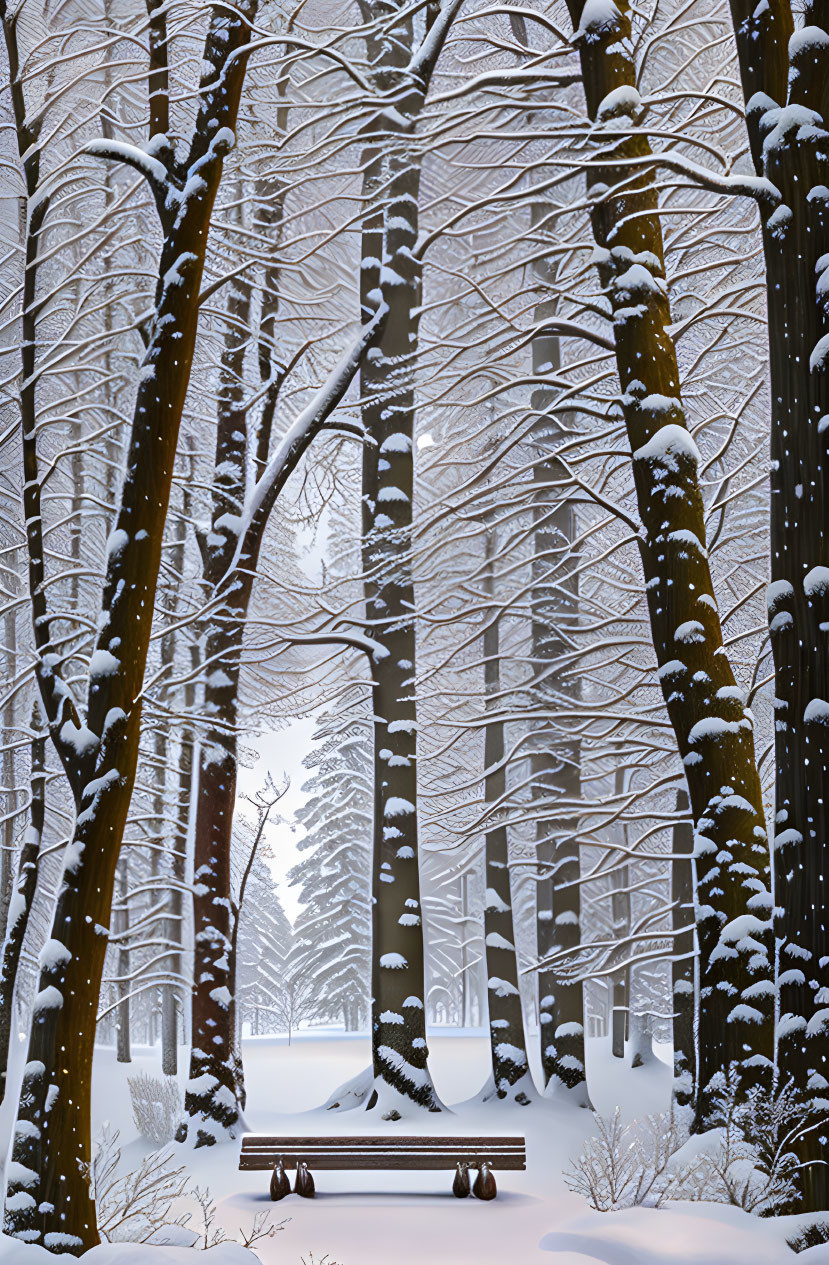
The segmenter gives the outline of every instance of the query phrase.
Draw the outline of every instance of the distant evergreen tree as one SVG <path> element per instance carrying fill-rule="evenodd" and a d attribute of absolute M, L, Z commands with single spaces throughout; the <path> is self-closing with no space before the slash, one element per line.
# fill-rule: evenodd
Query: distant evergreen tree
<path fill-rule="evenodd" d="M 281 1030 L 281 1002 L 287 967 L 293 944 L 293 934 L 290 922 L 280 900 L 278 887 L 263 856 L 257 856 L 252 866 L 240 915 L 237 975 L 237 1002 L 240 1024 L 249 1023 L 253 1036 Z"/>
<path fill-rule="evenodd" d="M 321 1010 L 330 1019 L 341 1018 L 347 1030 L 358 1030 L 368 1019 L 370 968 L 370 917 L 372 770 L 369 736 L 366 726 L 354 717 L 344 720 L 342 708 L 323 714 L 316 733 L 317 744 L 304 765 L 315 772 L 302 789 L 309 797 L 295 815 L 306 832 L 297 849 L 307 855 L 290 871 L 289 881 L 300 888 L 301 911 L 294 927 L 295 942 L 291 961 L 304 978 L 314 978 Z"/>

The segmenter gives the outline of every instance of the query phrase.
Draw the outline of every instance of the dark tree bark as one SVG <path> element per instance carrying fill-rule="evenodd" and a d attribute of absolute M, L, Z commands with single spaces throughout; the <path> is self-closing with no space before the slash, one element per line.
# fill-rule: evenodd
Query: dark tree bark
<path fill-rule="evenodd" d="M 628 962 L 619 968 L 612 978 L 611 1050 L 613 1057 L 625 1058 L 625 1044 L 629 1037 L 630 1027 L 630 966 Z M 618 943 L 626 941 L 630 933 L 631 915 L 631 903 L 629 885 L 629 869 L 627 864 L 617 864 L 612 875 L 611 913 L 615 938 Z M 619 764 L 614 775 L 614 795 L 618 802 L 624 793 L 626 777 L 626 770 Z M 622 838 L 626 848 L 628 843 L 627 825 L 623 824 L 615 828 L 621 830 Z"/>
<path fill-rule="evenodd" d="M 829 942 L 825 912 L 829 895 L 825 856 L 829 817 L 824 786 L 829 757 L 829 535 L 829 292 L 824 285 L 829 228 L 829 23 L 824 4 L 806 3 L 803 27 L 795 33 L 791 4 L 778 0 L 757 7 L 746 0 L 731 0 L 752 154 L 757 174 L 767 179 L 778 196 L 761 204 L 768 305 L 771 418 L 771 560 L 768 611 L 775 672 L 775 900 L 778 907 L 779 973 L 778 1063 L 784 1081 L 791 1079 L 824 1118 L 829 1098 Z M 824 1162 L 829 1125 L 809 1131 L 800 1146 L 802 1201 L 797 1210 L 812 1211 L 829 1207 L 829 1176 Z"/>
<path fill-rule="evenodd" d="M 229 14 L 213 10 L 205 43 L 196 121 L 185 159 L 177 162 L 171 146 L 156 145 L 153 158 L 102 139 L 87 148 L 102 158 L 126 161 L 138 166 L 153 191 L 163 231 L 152 327 L 136 398 L 119 506 L 109 539 L 99 625 L 83 708 L 60 673 L 60 655 L 52 640 L 45 571 L 36 410 L 37 262 L 49 197 L 38 198 L 41 113 L 27 115 L 14 22 L 1 0 L 0 15 L 10 63 L 14 119 L 30 208 L 24 277 L 21 410 L 24 463 L 24 496 L 37 678 L 49 729 L 75 799 L 76 819 L 55 904 L 51 938 L 44 953 L 18 1113 L 6 1205 L 6 1231 L 52 1250 L 79 1254 L 99 1241 L 88 1176 L 91 1159 L 90 1090 L 97 1010 L 111 915 L 115 873 L 138 760 L 142 689 L 178 434 L 195 344 L 206 240 L 225 155 L 232 146 L 255 0 L 245 0 Z"/>
<path fill-rule="evenodd" d="M 752 719 L 725 652 L 707 552 L 697 449 L 687 430 L 673 339 L 657 196 L 646 135 L 618 126 L 638 118 L 637 74 L 627 0 L 593 11 L 581 0 L 567 0 L 580 57 L 589 117 L 595 124 L 593 143 L 600 158 L 587 172 L 599 274 L 612 311 L 622 408 L 630 444 L 641 529 L 639 543 L 659 678 L 685 770 L 694 822 L 698 888 L 697 927 L 700 957 L 699 1065 L 699 1120 L 706 1120 L 712 1079 L 732 1067 L 746 1086 L 771 1076 L 774 998 L 769 857 L 760 784 L 755 761 Z M 601 122 L 615 130 L 602 140 Z"/>
<path fill-rule="evenodd" d="M 693 867 L 693 829 L 690 820 L 676 822 L 672 834 L 671 886 L 673 942 L 672 983 L 673 1013 L 673 1100 L 677 1107 L 692 1107 L 696 1099 L 697 1079 L 697 1060 L 695 1034 L 695 991 Z M 676 815 L 689 813 L 690 805 L 686 789 L 679 789 L 676 798 Z"/>
<path fill-rule="evenodd" d="M 623 1059 L 625 1055 L 625 1044 L 629 1037 L 630 999 L 630 966 L 625 964 L 614 974 L 611 986 L 611 1050 L 613 1057 Z M 618 940 L 624 940 L 630 933 L 630 898 L 628 888 L 628 866 L 623 866 L 614 872 L 613 878 L 614 888 L 612 896 L 612 914 L 614 933 Z"/>
<path fill-rule="evenodd" d="M 361 299 L 365 321 L 386 306 L 385 322 L 373 339 L 362 366 L 363 422 L 367 440 L 362 451 L 363 557 L 367 630 L 379 645 L 371 660 L 374 725 L 372 1048 L 375 1083 L 367 1104 L 393 1120 L 407 1103 L 440 1110 L 427 1065 L 423 930 L 421 920 L 417 813 L 414 590 L 410 556 L 414 471 L 415 373 L 421 293 L 421 264 L 416 255 L 420 162 L 413 136 L 434 67 L 458 4 L 452 0 L 440 11 L 427 8 L 428 32 L 419 48 L 415 47 L 410 13 L 390 18 L 385 4 L 366 3 L 365 16 L 379 23 L 367 40 L 376 90 L 386 96 L 368 128 L 364 156 Z"/>
<path fill-rule="evenodd" d="M 484 790 L 487 818 L 485 837 L 485 880 L 484 929 L 490 1040 L 494 1094 L 497 1098 L 513 1100 L 521 1105 L 528 1105 L 533 1088 L 526 1047 L 513 915 L 507 827 L 496 820 L 503 814 L 503 801 L 506 791 L 506 775 L 503 721 L 494 716 L 486 723 L 484 747 L 485 782 Z M 496 712 L 500 706 L 501 672 L 500 624 L 498 612 L 493 608 L 488 613 L 483 639 L 484 683 L 487 706 Z M 493 563 L 494 533 L 490 528 L 486 538 L 487 555 L 483 589 L 486 597 L 491 600 L 494 587 Z"/>
<path fill-rule="evenodd" d="M 31 744 L 30 805 L 30 823 L 23 841 L 0 961 L 0 1102 L 4 1101 L 7 1088 L 7 1077 L 14 1015 L 15 993 L 19 963 L 36 889 L 45 817 L 45 793 L 46 779 L 45 756 L 45 738 L 41 732 L 41 720 L 37 704 L 33 710 L 32 725 L 34 733 Z"/>

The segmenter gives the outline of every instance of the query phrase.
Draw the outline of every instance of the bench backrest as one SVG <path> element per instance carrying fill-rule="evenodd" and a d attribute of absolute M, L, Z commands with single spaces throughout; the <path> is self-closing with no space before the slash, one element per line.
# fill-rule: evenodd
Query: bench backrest
<path fill-rule="evenodd" d="M 280 1161 L 286 1169 L 303 1162 L 311 1169 L 432 1169 L 453 1168 L 460 1162 L 476 1168 L 485 1163 L 494 1169 L 524 1170 L 526 1166 L 526 1150 L 524 1137 L 466 1137 L 410 1135 L 315 1137 L 247 1135 L 242 1139 L 239 1169 L 271 1169 Z"/>

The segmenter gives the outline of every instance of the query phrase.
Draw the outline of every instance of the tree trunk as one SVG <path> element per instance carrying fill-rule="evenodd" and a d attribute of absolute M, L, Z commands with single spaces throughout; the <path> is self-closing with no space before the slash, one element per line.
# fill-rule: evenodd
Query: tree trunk
<path fill-rule="evenodd" d="M 630 1016 L 630 1041 L 631 1067 L 636 1068 L 644 1066 L 654 1061 L 653 1043 L 652 1016 L 647 1012 L 640 1012 L 632 1010 Z"/>
<path fill-rule="evenodd" d="M 829 819 L 824 784 L 829 755 L 829 664 L 826 641 L 829 624 L 829 452 L 829 305 L 824 284 L 829 235 L 829 203 L 825 194 L 829 137 L 829 24 L 823 4 L 806 3 L 803 28 L 795 36 L 791 4 L 773 0 L 763 6 L 731 0 L 755 172 L 770 181 L 781 197 L 761 206 L 767 289 L 771 416 L 771 581 L 768 591 L 768 613 L 775 672 L 775 901 L 778 908 L 779 978 L 778 1063 L 784 1083 L 791 1079 L 825 1119 L 829 1094 L 829 944 L 825 916 L 829 891 L 825 855 Z M 829 1209 L 829 1177 L 825 1163 L 825 1128 L 812 1128 L 799 1147 L 803 1198 L 797 1211 Z"/>
<path fill-rule="evenodd" d="M 24 276 L 21 409 L 24 462 L 24 495 L 37 677 L 51 735 L 74 795 L 77 819 L 67 850 L 49 940 L 44 948 L 8 1181 L 6 1231 L 52 1250 L 79 1254 L 99 1241 L 88 1177 L 91 1154 L 90 1096 L 97 1009 L 106 952 L 115 876 L 138 760 L 142 689 L 178 435 L 195 344 L 206 240 L 224 157 L 231 146 L 246 63 L 245 47 L 256 0 L 247 0 L 231 16 L 214 9 L 206 38 L 197 118 L 186 163 L 179 165 L 167 150 L 169 180 L 153 185 L 165 236 L 159 263 L 154 322 L 137 391 L 123 485 L 114 529 L 110 532 L 100 619 L 84 711 L 79 711 L 70 689 L 60 678 L 47 605 L 35 399 L 38 306 L 35 290 L 40 233 L 50 202 L 38 199 L 39 147 L 28 125 L 15 34 L 4 7 L 0 11 L 11 68 L 13 106 L 30 207 Z M 198 186 L 185 200 L 176 195 L 190 176 Z M 102 140 L 94 151 L 104 158 L 120 158 Z"/>
<path fill-rule="evenodd" d="M 362 473 L 363 555 L 367 631 L 381 646 L 371 660 L 374 724 L 372 1047 L 375 1084 L 367 1106 L 378 1106 L 384 1118 L 397 1119 L 407 1103 L 440 1110 L 427 1065 L 423 927 L 421 919 L 417 813 L 414 589 L 411 568 L 414 414 L 414 382 L 421 297 L 421 265 L 412 253 L 417 243 L 420 160 L 410 140 L 425 92 L 414 82 L 395 99 L 395 111 L 379 113 L 375 126 L 383 132 L 364 155 L 361 303 L 366 318 L 384 301 L 389 308 L 385 324 L 367 353 L 362 369 L 363 423 L 370 442 L 364 444 Z M 399 19 L 383 36 L 368 39 L 379 91 L 395 82 L 391 72 L 407 66 L 412 52 L 411 18 Z"/>
<path fill-rule="evenodd" d="M 625 163 L 650 156 L 646 135 L 636 133 L 601 142 L 602 160 L 587 172 L 600 279 L 612 309 L 622 407 L 633 458 L 633 473 L 642 528 L 639 543 L 660 682 L 686 774 L 694 821 L 698 890 L 697 925 L 700 956 L 699 1067 L 699 1120 L 707 1119 L 712 1079 L 733 1068 L 747 1087 L 771 1077 L 774 999 L 769 860 L 751 717 L 725 651 L 705 543 L 704 509 L 698 470 L 699 454 L 686 426 L 669 307 L 657 193 L 651 169 L 638 165 L 634 175 Z M 619 136 L 621 119 L 638 118 L 637 76 L 627 0 L 593 10 L 582 0 L 567 0 L 577 37 L 589 116 L 594 123 L 604 102 L 602 117 Z"/>
<path fill-rule="evenodd" d="M 181 950 L 183 942 L 183 889 L 186 878 L 187 850 L 194 771 L 194 732 L 188 725 L 182 732 L 179 750 L 178 771 L 178 806 L 172 855 L 172 874 L 173 884 L 170 896 L 170 919 L 166 936 L 178 946 L 170 955 L 170 975 L 180 977 L 183 973 L 184 965 Z M 178 1071 L 178 1000 L 183 991 L 182 984 L 169 983 L 162 993 L 162 1070 L 165 1075 L 176 1076 Z M 195 685 L 192 680 L 185 687 L 184 711 L 191 716 L 195 698 Z M 198 653 L 194 646 L 191 651 L 195 659 Z M 195 671 L 195 661 L 190 667 Z"/>
<path fill-rule="evenodd" d="M 629 965 L 624 965 L 614 974 L 612 982 L 612 1017 L 611 1030 L 612 1056 L 624 1059 L 626 1042 L 629 1032 L 629 1013 L 630 969 Z M 630 931 L 630 901 L 627 889 L 628 881 L 628 869 L 626 865 L 615 871 L 613 876 L 614 888 L 612 898 L 612 914 L 615 938 L 619 941 L 627 937 Z"/>
<path fill-rule="evenodd" d="M 533 392 L 532 408 L 537 417 L 531 440 L 537 454 L 533 469 L 535 517 L 531 632 L 533 662 L 539 665 L 533 685 L 534 699 L 547 712 L 553 712 L 563 698 L 578 701 L 581 690 L 579 677 L 558 665 L 572 652 L 578 617 L 578 579 L 573 544 L 576 533 L 575 510 L 556 486 L 566 483 L 566 473 L 556 455 L 560 423 L 549 411 L 556 397 L 549 389 Z M 581 795 L 581 745 L 577 730 L 552 722 L 535 736 L 531 756 L 531 793 L 539 814 L 536 831 L 539 878 L 537 885 L 537 927 L 539 959 L 580 944 L 580 906 L 578 820 L 575 809 Z M 586 1104 L 583 984 L 567 982 L 550 969 L 541 969 L 538 980 L 540 1053 L 544 1085 L 562 1085 Z M 533 371 L 547 374 L 561 368 L 560 338 L 543 334 L 532 341 Z M 539 281 L 550 283 L 556 267 L 543 258 L 534 265 Z M 533 316 L 538 323 L 555 314 L 556 300 L 541 302 Z M 546 203 L 532 206 L 533 223 L 543 235 Z"/>
<path fill-rule="evenodd" d="M 486 724 L 484 749 L 486 814 L 485 853 L 486 888 L 484 912 L 485 946 L 491 1056 L 495 1097 L 527 1105 L 532 1085 L 526 1048 L 512 906 L 507 827 L 496 822 L 505 810 L 494 806 L 506 796 L 506 778 L 503 721 L 493 717 Z M 490 605 L 483 638 L 484 683 L 487 706 L 497 712 L 500 707 L 500 632 L 498 611 Z M 486 539 L 487 557 L 483 588 L 487 598 L 491 600 L 494 587 L 493 562 L 495 531 L 488 529 Z"/>
<path fill-rule="evenodd" d="M 131 1033 L 130 1024 L 131 1014 L 129 970 L 130 966 L 130 954 L 126 938 L 130 926 L 129 913 L 129 868 L 127 855 L 123 852 L 119 863 L 120 875 L 119 889 L 120 909 L 116 922 L 116 930 L 121 938 L 117 956 L 117 973 L 118 977 L 117 992 L 121 999 L 117 1007 L 116 1042 L 116 1058 L 119 1063 L 131 1063 Z"/>
<path fill-rule="evenodd" d="M 169 857 L 171 881 L 169 900 L 169 918 L 165 924 L 165 938 L 172 946 L 168 957 L 170 981 L 161 988 L 161 1058 L 163 1075 L 176 1076 L 178 1069 L 178 1006 L 183 987 L 178 980 L 184 970 L 181 949 L 183 942 L 183 889 L 186 877 L 187 851 L 192 790 L 194 733 L 188 722 L 182 731 L 179 744 L 177 806 Z M 192 515 L 192 495 L 189 487 L 185 486 L 171 565 L 174 577 L 183 574 L 187 525 Z M 196 693 L 195 677 L 198 665 L 198 648 L 190 642 L 190 676 L 184 687 L 183 710 L 188 718 L 192 716 Z M 174 663 L 177 633 L 165 638 L 162 644 L 162 653 L 168 663 Z M 165 732 L 163 736 L 163 759 L 165 763 L 170 736 Z"/>
<path fill-rule="evenodd" d="M 6 930 L 13 882 L 15 842 L 15 823 L 17 804 L 15 757 L 13 742 L 15 727 L 16 699 L 14 686 L 17 670 L 17 640 L 16 613 L 13 609 L 7 612 L 4 621 L 4 650 L 5 672 L 9 695 L 2 712 L 4 740 L 0 770 L 3 793 L 2 801 L 3 809 L 2 831 L 0 837 L 0 929 Z M 6 564 L 7 573 L 4 577 L 4 585 L 13 596 L 17 590 L 17 581 L 14 572 L 18 551 L 12 550 Z"/>
<path fill-rule="evenodd" d="M 233 1139 L 241 1129 L 240 1074 L 236 1059 L 235 1002 L 231 972 L 231 844 L 237 780 L 239 682 L 245 623 L 253 584 L 236 576 L 228 585 L 219 618 L 212 617 L 204 635 L 202 660 L 205 664 L 203 710 L 210 723 L 201 743 L 194 840 L 194 960 L 190 1075 L 185 1097 L 185 1113 L 176 1138 L 183 1142 L 193 1128 L 195 1147 Z M 210 534 L 203 546 L 205 591 L 214 593 L 231 569 L 239 542 L 235 524 L 246 499 L 248 444 L 247 412 L 242 399 L 251 302 L 251 286 L 245 281 L 232 282 L 228 301 L 226 333 L 221 363 Z"/>
<path fill-rule="evenodd" d="M 8 1068 L 14 1019 L 15 990 L 20 959 L 36 889 L 45 815 L 45 739 L 40 732 L 41 723 L 39 707 L 33 707 L 32 726 L 35 733 L 31 745 L 31 789 L 30 822 L 21 849 L 13 897 L 10 907 L 0 963 L 0 1103 L 5 1100 Z"/>
<path fill-rule="evenodd" d="M 693 1105 L 696 1098 L 697 1062 L 695 1035 L 695 988 L 693 866 L 693 829 L 689 820 L 675 824 L 672 834 L 671 885 L 673 940 L 672 983 L 673 1013 L 673 1101 L 677 1107 L 685 1108 Z M 690 807 L 687 792 L 684 788 L 677 791 L 676 814 L 688 814 Z"/>
<path fill-rule="evenodd" d="M 626 963 L 614 975 L 612 981 L 612 1026 L 611 1030 L 612 1056 L 623 1059 L 625 1055 L 625 1044 L 630 1034 L 630 964 Z M 629 869 L 626 863 L 614 869 L 612 877 L 613 889 L 611 908 L 615 941 L 621 944 L 630 936 L 631 908 L 629 885 Z M 625 791 L 626 771 L 620 763 L 614 772 L 614 797 L 619 803 Z M 628 844 L 628 828 L 624 823 L 620 828 L 625 848 Z M 626 945 L 623 951 L 624 958 L 630 954 Z M 622 753 L 620 749 L 618 758 L 621 762 Z"/>

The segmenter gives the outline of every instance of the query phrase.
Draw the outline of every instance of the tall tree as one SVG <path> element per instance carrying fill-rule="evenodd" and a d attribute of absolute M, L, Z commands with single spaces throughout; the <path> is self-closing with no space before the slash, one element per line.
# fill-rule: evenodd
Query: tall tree
<path fill-rule="evenodd" d="M 829 813 L 822 781 L 829 762 L 829 672 L 826 649 L 829 603 L 829 421 L 829 287 L 825 284 L 829 233 L 829 22 L 823 5 L 807 0 L 798 29 L 790 0 L 771 0 L 766 6 L 731 0 L 752 161 L 769 188 L 760 203 L 767 292 L 771 415 L 771 523 L 768 613 L 775 674 L 775 888 L 780 946 L 778 1057 L 781 1073 L 809 1095 L 817 1112 L 824 1117 L 829 1086 L 828 937 L 825 914 L 829 883 L 824 874 Z M 829 1208 L 829 1178 L 823 1158 L 825 1129 L 812 1128 L 801 1143 L 803 1207 L 810 1210 Z"/>
<path fill-rule="evenodd" d="M 275 360 L 273 342 L 277 321 L 278 271 L 269 268 L 258 352 L 264 392 L 263 405 L 255 427 L 249 427 L 244 383 L 250 316 L 250 287 L 247 281 L 233 282 L 220 373 L 214 477 L 211 489 L 210 530 L 202 541 L 203 579 L 210 610 L 203 637 L 203 661 L 206 665 L 203 706 L 208 725 L 201 745 L 195 822 L 194 885 L 195 964 L 192 999 L 192 1045 L 185 1113 L 176 1135 L 178 1141 L 191 1140 L 197 1147 L 236 1137 L 240 1127 L 241 1065 L 235 1050 L 235 1017 L 231 975 L 231 839 L 237 780 L 240 685 L 245 629 L 266 529 L 280 494 L 315 437 L 321 432 L 355 377 L 365 350 L 386 317 L 386 304 L 380 303 L 322 385 L 277 443 L 272 443 L 273 425 L 286 367 Z M 263 224 L 272 229 L 283 200 L 278 189 L 275 202 L 265 207 Z"/>
<path fill-rule="evenodd" d="M 522 1106 L 530 1103 L 533 1089 L 527 1054 L 519 979 L 509 864 L 509 846 L 507 826 L 503 820 L 506 779 L 504 740 L 504 721 L 496 714 L 500 706 L 501 675 L 500 616 L 496 609 L 487 612 L 483 639 L 484 685 L 487 704 L 496 712 L 486 725 L 484 743 L 485 782 L 484 789 L 487 817 L 484 851 L 485 877 L 484 925 L 490 1042 L 493 1085 L 491 1092 L 498 1098 L 513 1100 Z M 494 558 L 497 554 L 494 527 L 487 530 L 484 593 L 491 602 L 495 585 Z"/>
<path fill-rule="evenodd" d="M 306 832 L 297 847 L 303 858 L 290 870 L 289 882 L 298 888 L 302 906 L 295 922 L 293 960 L 304 978 L 314 978 L 321 1011 L 341 1020 L 346 1030 L 358 1030 L 368 1018 L 370 961 L 370 876 L 371 782 L 366 770 L 371 756 L 366 722 L 349 715 L 348 699 L 320 718 L 317 731 L 318 744 L 304 763 L 314 772 L 302 788 L 307 797 L 295 816 Z"/>
<path fill-rule="evenodd" d="M 755 1083 L 771 1072 L 774 999 L 769 857 L 761 789 L 755 758 L 752 719 L 725 650 L 707 550 L 698 450 L 687 429 L 671 322 L 658 200 L 649 139 L 636 125 L 641 108 L 628 0 L 595 6 L 582 0 L 568 0 L 590 121 L 595 125 L 587 178 L 599 276 L 612 313 L 622 410 L 633 457 L 633 471 L 641 529 L 636 525 L 659 679 L 683 763 L 691 800 L 698 882 L 697 928 L 700 956 L 699 1050 L 700 1118 L 705 1120 L 712 1081 L 726 1068 L 735 1068 L 745 1084 Z"/>
<path fill-rule="evenodd" d="M 90 1092 L 96 1013 L 106 949 L 117 863 L 137 766 L 143 683 L 176 447 L 197 332 L 200 288 L 212 210 L 227 153 L 232 149 L 256 0 L 245 0 L 229 14 L 217 7 L 209 12 L 194 126 L 180 158 L 153 108 L 148 148 L 102 138 L 88 146 L 89 153 L 136 168 L 152 190 L 162 231 L 152 322 L 136 395 L 118 511 L 109 537 L 98 630 L 81 703 L 77 683 L 62 678 L 60 642 L 54 640 L 55 613 L 49 610 L 41 500 L 42 478 L 37 436 L 38 320 L 44 301 L 37 289 L 43 233 L 52 201 L 41 183 L 42 146 L 49 101 L 27 108 L 17 19 L 3 1 L 0 14 L 11 75 L 13 115 L 29 207 L 24 273 L 21 410 L 29 580 L 37 679 L 50 734 L 75 800 L 76 818 L 56 901 L 51 937 L 41 956 L 41 974 L 19 1107 L 6 1205 L 7 1231 L 56 1251 L 82 1252 L 99 1241 L 88 1175 L 91 1158 Z"/>
<path fill-rule="evenodd" d="M 440 1110 L 428 1069 L 425 1027 L 424 947 L 418 853 L 415 608 L 411 553 L 415 379 L 423 268 L 416 254 L 421 163 L 415 132 L 436 63 L 461 0 L 448 0 L 425 9 L 425 32 L 416 40 L 413 16 L 405 4 L 365 0 L 368 51 L 378 103 L 367 133 L 364 157 L 361 299 L 366 321 L 382 301 L 389 311 L 382 329 L 373 339 L 362 370 L 364 444 L 363 453 L 363 557 L 367 629 L 380 645 L 371 662 L 374 714 L 374 755 L 372 1044 L 375 1084 L 368 1105 L 395 1119 L 407 1103 Z"/>
<path fill-rule="evenodd" d="M 8 1087 L 8 1070 L 14 1021 L 18 970 L 37 885 L 45 820 L 46 780 L 45 756 L 46 740 L 42 730 L 39 708 L 35 705 L 32 718 L 29 824 L 19 853 L 17 874 L 0 959 L 0 1102 L 4 1101 Z"/>

